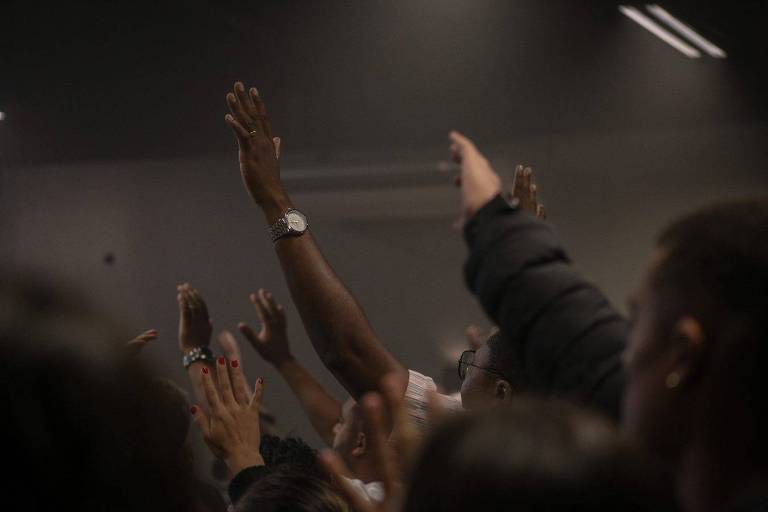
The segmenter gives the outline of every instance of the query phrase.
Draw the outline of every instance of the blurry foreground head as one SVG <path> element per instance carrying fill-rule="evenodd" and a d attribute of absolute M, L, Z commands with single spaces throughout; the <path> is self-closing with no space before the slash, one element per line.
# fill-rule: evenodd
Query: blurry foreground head
<path fill-rule="evenodd" d="M 97 315 L 92 315 L 84 305 L 40 284 L 26 284 L 18 280 L 0 279 L 0 300 L 3 304 L 3 315 L 0 319 L 0 349 L 6 355 L 0 359 L 0 395 L 5 417 L 0 430 L 6 450 L 8 472 L 6 497 L 33 510 L 65 508 L 79 510 L 197 510 L 189 498 L 188 466 L 177 443 L 169 443 L 168 430 L 161 425 L 166 404 L 159 395 L 156 384 L 134 358 L 127 357 L 120 340 L 128 339 Z"/>
<path fill-rule="evenodd" d="M 600 511 L 604 510 L 657 511 L 671 509 L 666 479 L 655 472 L 654 468 L 620 439 L 612 427 L 598 418 L 567 404 L 541 401 L 519 396 L 508 405 L 482 414 L 468 414 L 454 418 L 439 426 L 428 440 L 414 471 L 405 502 L 405 511 L 517 510 L 522 511 Z"/>
<path fill-rule="evenodd" d="M 768 357 L 768 341 L 765 321 L 768 314 L 768 199 L 725 203 L 709 207 L 682 218 L 662 232 L 647 275 L 632 301 L 634 327 L 625 357 L 628 377 L 623 424 L 631 435 L 673 463 L 679 463 L 693 449 L 707 452 L 707 464 L 725 467 L 733 474 L 736 467 L 750 466 L 755 469 L 768 467 L 768 396 L 763 376 Z"/>
<path fill-rule="evenodd" d="M 236 505 L 235 512 L 352 512 L 347 503 L 329 482 L 327 477 L 305 472 L 294 468 L 284 466 L 272 470 L 253 484 L 245 496 Z"/>

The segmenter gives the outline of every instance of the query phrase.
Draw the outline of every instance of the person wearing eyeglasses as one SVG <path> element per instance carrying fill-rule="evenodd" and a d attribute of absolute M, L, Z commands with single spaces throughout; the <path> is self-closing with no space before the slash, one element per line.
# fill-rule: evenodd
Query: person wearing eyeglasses
<path fill-rule="evenodd" d="M 515 347 L 508 343 L 504 343 L 499 332 L 495 332 L 477 349 L 466 350 L 462 353 L 458 362 L 458 372 L 461 383 L 460 393 L 463 407 L 468 410 L 486 410 L 511 400 L 515 394 L 524 389 L 525 383 L 519 356 L 515 351 Z"/>

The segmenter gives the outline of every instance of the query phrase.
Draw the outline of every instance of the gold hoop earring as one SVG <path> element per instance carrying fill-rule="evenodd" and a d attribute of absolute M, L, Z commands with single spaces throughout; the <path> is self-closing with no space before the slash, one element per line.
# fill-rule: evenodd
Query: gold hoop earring
<path fill-rule="evenodd" d="M 665 384 L 668 389 L 673 389 L 678 387 L 681 381 L 681 375 L 675 371 L 668 374 L 665 381 Z"/>

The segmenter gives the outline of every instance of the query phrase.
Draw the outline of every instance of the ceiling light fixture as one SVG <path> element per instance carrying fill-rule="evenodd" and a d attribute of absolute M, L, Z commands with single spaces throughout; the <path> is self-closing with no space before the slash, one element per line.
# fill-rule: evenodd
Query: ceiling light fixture
<path fill-rule="evenodd" d="M 670 27 L 711 56 L 715 58 L 727 58 L 727 53 L 723 50 L 702 36 L 690 27 L 675 17 L 662 7 L 656 4 L 646 5 L 647 10 Z"/>
<path fill-rule="evenodd" d="M 701 54 L 698 50 L 670 32 L 634 7 L 621 5 L 619 9 L 622 13 L 676 49 L 690 58 L 700 58 Z"/>

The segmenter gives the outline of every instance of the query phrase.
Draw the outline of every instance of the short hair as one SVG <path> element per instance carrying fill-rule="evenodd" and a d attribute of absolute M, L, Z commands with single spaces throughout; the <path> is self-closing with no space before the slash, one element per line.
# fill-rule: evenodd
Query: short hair
<path fill-rule="evenodd" d="M 327 473 L 319 464 L 316 450 L 309 446 L 304 440 L 294 437 L 281 438 L 273 435 L 262 435 L 260 451 L 267 467 L 273 469 L 290 469 L 321 478 L 327 478 Z"/>
<path fill-rule="evenodd" d="M 428 440 L 413 471 L 404 511 L 426 511 L 507 510 L 513 508 L 520 511 L 560 510 L 577 511 L 617 510 L 648 511 L 666 510 L 671 502 L 671 486 L 666 478 L 658 477 L 634 450 L 623 442 L 615 430 L 601 419 L 568 404 L 534 399 L 521 395 L 504 407 L 481 413 L 466 413 L 448 420 L 437 428 Z"/>
<path fill-rule="evenodd" d="M 492 368 L 497 371 L 517 390 L 524 390 L 526 386 L 526 380 L 519 347 L 509 341 L 502 336 L 500 331 L 494 331 L 488 338 L 486 342 L 489 349 Z"/>
<path fill-rule="evenodd" d="M 294 468 L 283 467 L 271 470 L 252 485 L 242 499 L 238 501 L 235 510 L 239 512 L 350 512 L 351 510 L 347 503 L 327 480 Z"/>
<path fill-rule="evenodd" d="M 710 416 L 706 422 L 734 421 L 731 415 L 722 412 L 739 410 L 741 414 L 750 416 L 749 421 L 742 421 L 746 438 L 754 440 L 756 457 L 763 458 L 768 451 L 768 442 L 761 433 L 768 429 L 768 397 L 759 389 L 764 389 L 763 370 L 768 360 L 765 321 L 768 306 L 768 198 L 725 202 L 704 208 L 674 222 L 660 234 L 657 245 L 661 256 L 650 277 L 652 293 L 659 303 L 658 310 L 657 341 L 667 340 L 675 321 L 683 315 L 691 315 L 699 321 L 709 342 L 706 373 L 717 381 L 711 384 Z"/>

